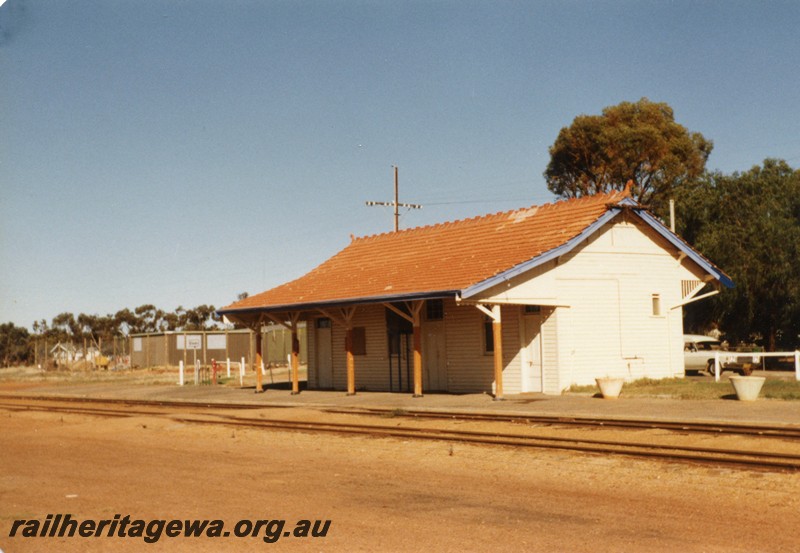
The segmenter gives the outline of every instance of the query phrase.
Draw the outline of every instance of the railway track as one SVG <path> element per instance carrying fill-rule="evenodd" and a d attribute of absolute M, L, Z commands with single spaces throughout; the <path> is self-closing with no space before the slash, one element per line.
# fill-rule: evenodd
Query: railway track
<path fill-rule="evenodd" d="M 800 471 L 800 449 L 795 453 L 768 452 L 758 446 L 746 449 L 651 443 L 614 439 L 597 439 L 580 436 L 530 434 L 533 426 L 647 429 L 686 432 L 745 435 L 752 440 L 799 440 L 798 428 L 748 425 L 675 423 L 667 421 L 647 421 L 458 413 L 446 412 L 409 412 L 379 409 L 327 409 L 323 411 L 335 415 L 376 415 L 408 418 L 411 423 L 417 420 L 431 419 L 499 423 L 520 423 L 525 425 L 521 432 L 487 431 L 378 424 L 358 424 L 343 422 L 312 422 L 284 419 L 252 417 L 220 412 L 224 410 L 243 411 L 273 407 L 248 404 L 218 404 L 202 402 L 184 402 L 40 397 L 0 396 L 0 408 L 12 411 L 41 411 L 107 417 L 158 416 L 189 424 L 212 424 L 268 430 L 347 435 L 363 435 L 378 438 L 433 440 L 454 443 L 566 450 L 598 454 L 612 454 L 654 459 L 778 471 Z"/>
<path fill-rule="evenodd" d="M 369 415 L 382 417 L 485 422 L 505 422 L 514 424 L 596 428 L 647 429 L 666 430 L 690 433 L 706 433 L 720 435 L 764 436 L 791 440 L 800 438 L 800 426 L 778 426 L 715 422 L 697 422 L 644 419 L 585 417 L 488 413 L 469 413 L 461 411 L 431 410 L 415 410 L 384 408 L 322 408 L 326 413 L 348 415 Z M 95 398 L 11 395 L 0 395 L 0 405 L 5 400 L 41 402 L 53 402 L 158 407 L 222 410 L 294 409 L 295 405 L 236 403 L 219 403 L 207 402 Z"/>
<path fill-rule="evenodd" d="M 731 434 L 751 436 L 764 436 L 788 439 L 800 439 L 800 427 L 759 425 L 713 422 L 682 422 L 659 420 L 647 420 L 538 415 L 469 413 L 444 411 L 416 411 L 377 409 L 325 409 L 331 413 L 352 414 L 357 413 L 408 418 L 496 422 L 503 422 L 532 425 L 553 425 L 577 427 L 600 428 L 655 429 L 685 432 L 720 434 Z"/>

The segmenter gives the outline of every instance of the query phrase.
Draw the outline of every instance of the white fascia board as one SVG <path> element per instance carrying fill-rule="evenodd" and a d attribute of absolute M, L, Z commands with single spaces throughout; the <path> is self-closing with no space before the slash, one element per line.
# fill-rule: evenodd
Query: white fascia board
<path fill-rule="evenodd" d="M 554 298 L 514 298 L 510 299 L 502 296 L 494 296 L 496 297 L 467 300 L 456 300 L 457 305 L 479 305 L 477 304 L 488 305 L 498 304 L 507 305 L 531 305 L 549 307 L 570 307 L 570 305 L 561 300 Z"/>
<path fill-rule="evenodd" d="M 705 271 L 712 276 L 722 284 L 728 288 L 736 287 L 732 280 L 723 273 L 682 240 L 654 216 L 642 208 L 639 209 L 634 209 L 633 212 L 652 228 L 679 250 L 682 252 Z M 627 199 L 620 203 L 625 205 Z"/>

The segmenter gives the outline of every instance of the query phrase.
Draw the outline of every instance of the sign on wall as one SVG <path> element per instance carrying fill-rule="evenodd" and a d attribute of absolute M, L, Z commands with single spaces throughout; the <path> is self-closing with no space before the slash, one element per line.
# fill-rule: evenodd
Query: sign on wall
<path fill-rule="evenodd" d="M 207 349 L 212 350 L 226 350 L 226 334 L 210 334 L 206 335 L 207 345 Z"/>
<path fill-rule="evenodd" d="M 187 349 L 188 350 L 197 350 L 202 349 L 202 335 L 176 335 L 176 348 L 179 350 Z"/>
<path fill-rule="evenodd" d="M 187 344 L 186 348 L 190 350 L 198 350 L 202 348 L 202 335 L 188 335 L 186 339 Z"/>

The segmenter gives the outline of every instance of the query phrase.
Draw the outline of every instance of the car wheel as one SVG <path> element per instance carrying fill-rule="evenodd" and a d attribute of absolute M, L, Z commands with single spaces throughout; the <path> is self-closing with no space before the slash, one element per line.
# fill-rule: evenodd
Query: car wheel
<path fill-rule="evenodd" d="M 706 367 L 706 371 L 709 375 L 714 376 L 715 372 L 714 371 L 714 363 L 713 361 L 709 361 Z M 722 371 L 722 367 L 720 367 L 720 374 Z"/>

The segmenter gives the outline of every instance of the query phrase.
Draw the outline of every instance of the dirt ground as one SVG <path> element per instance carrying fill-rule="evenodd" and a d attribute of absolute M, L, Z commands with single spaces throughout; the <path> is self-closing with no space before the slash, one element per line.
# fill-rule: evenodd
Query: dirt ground
<path fill-rule="evenodd" d="M 29 551 L 257 551 L 265 549 L 299 551 L 593 551 L 665 551 L 706 552 L 798 551 L 800 535 L 795 518 L 800 510 L 800 475 L 711 468 L 575 453 L 360 437 L 344 437 L 187 424 L 157 417 L 99 418 L 89 416 L 0 410 L 0 549 L 6 553 Z M 69 512 L 74 519 L 113 519 L 116 514 L 142 520 L 221 519 L 230 537 L 162 537 L 151 545 L 136 537 L 23 537 L 8 537 L 15 520 L 40 519 Z M 284 519 L 288 531 L 300 520 L 331 520 L 326 537 L 280 536 L 275 543 L 264 542 L 265 528 L 255 537 L 234 537 L 232 529 L 241 520 L 271 520 Z"/>

